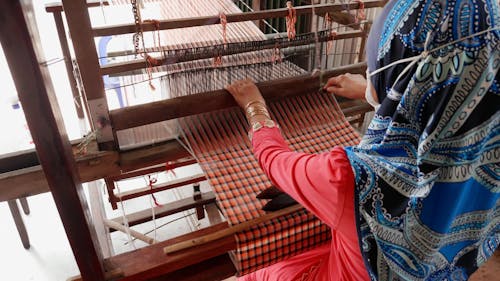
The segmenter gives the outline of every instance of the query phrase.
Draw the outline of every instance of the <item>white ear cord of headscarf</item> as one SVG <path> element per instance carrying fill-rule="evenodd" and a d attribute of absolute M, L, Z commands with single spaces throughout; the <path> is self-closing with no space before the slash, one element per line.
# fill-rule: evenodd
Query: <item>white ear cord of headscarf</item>
<path fill-rule="evenodd" d="M 445 48 L 449 46 L 468 39 L 487 33 L 489 33 L 493 31 L 500 30 L 500 27 L 493 27 L 467 36 L 437 47 L 429 51 L 428 48 L 430 40 L 432 33 L 429 31 L 427 35 L 426 40 L 424 44 L 424 50 L 421 54 L 406 58 L 395 61 L 387 65 L 376 70 L 371 72 L 367 69 L 366 75 L 367 83 L 367 88 L 365 93 L 365 97 L 368 103 L 372 105 L 377 110 L 381 103 L 376 102 L 371 92 L 371 82 L 370 78 L 375 75 L 387 69 L 400 64 L 405 63 L 409 63 L 398 76 L 391 88 L 391 92 L 395 91 L 392 89 L 407 72 L 416 64 L 427 57 L 429 54 Z"/>

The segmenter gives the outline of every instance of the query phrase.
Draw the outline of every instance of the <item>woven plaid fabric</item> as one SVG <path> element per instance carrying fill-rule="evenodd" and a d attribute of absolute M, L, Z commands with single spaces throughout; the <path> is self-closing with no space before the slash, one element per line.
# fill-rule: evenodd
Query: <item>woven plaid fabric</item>
<path fill-rule="evenodd" d="M 260 209 L 267 201 L 254 198 L 258 193 L 272 185 L 258 164 L 251 151 L 250 144 L 247 134 L 248 127 L 242 110 L 238 108 L 225 110 L 184 118 L 180 122 L 188 140 L 199 162 L 215 192 L 220 206 L 228 222 L 232 225 L 256 218 L 265 213 Z M 358 141 L 358 135 L 346 120 L 334 98 L 330 95 L 318 93 L 286 99 L 269 105 L 272 117 L 279 124 L 284 135 L 292 149 L 308 153 L 317 153 L 327 151 L 337 145 L 355 145 Z M 237 248 L 234 254 L 239 274 L 243 275 L 277 262 L 327 242 L 330 238 L 330 230 L 306 210 L 298 212 L 272 220 L 236 235 Z"/>

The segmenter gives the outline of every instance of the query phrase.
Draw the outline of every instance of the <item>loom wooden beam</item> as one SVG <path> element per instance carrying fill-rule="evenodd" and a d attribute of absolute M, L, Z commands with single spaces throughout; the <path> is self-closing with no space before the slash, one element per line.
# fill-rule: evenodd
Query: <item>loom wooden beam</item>
<path fill-rule="evenodd" d="M 187 52 L 174 57 L 169 56 L 165 58 L 160 57 L 155 58 L 158 62 L 159 65 L 167 65 L 184 62 L 196 60 L 212 58 L 214 57 L 231 55 L 248 52 L 255 51 L 255 46 L 247 48 L 232 47 L 230 43 L 225 49 L 223 45 L 219 45 L 219 48 L 204 52 L 200 52 L 197 54 L 191 54 Z M 144 59 L 136 59 L 125 62 L 113 63 L 101 67 L 101 75 L 110 75 L 127 72 L 140 69 L 144 69 L 146 65 Z M 356 31 L 351 31 L 339 32 L 334 37 L 330 34 L 326 36 L 318 38 L 318 42 L 325 42 L 329 40 L 338 40 L 361 37 L 365 36 L 365 32 L 360 30 Z M 298 46 L 312 44 L 316 42 L 315 38 L 312 36 L 306 40 L 300 40 L 297 38 L 294 40 L 281 40 L 279 45 L 280 49 Z M 256 44 L 259 50 L 272 49 L 276 48 L 276 40 L 267 40 L 265 41 L 255 41 Z M 240 43 L 234 43 L 237 47 Z"/>
<path fill-rule="evenodd" d="M 45 6 L 45 7 L 46 12 L 55 13 L 64 11 L 62 3 L 58 2 L 54 2 L 52 3 L 47 3 Z M 106 6 L 109 5 L 109 2 L 107 1 L 94 0 L 91 0 L 87 1 L 87 7 L 90 8 L 95 7 L 99 7 L 101 4 Z"/>
<path fill-rule="evenodd" d="M 282 9 L 265 10 L 243 13 L 236 13 L 226 15 L 228 23 L 250 21 L 254 21 L 272 18 L 285 18 L 288 14 L 288 8 L 280 8 Z M 159 28 L 161 30 L 173 29 L 197 26 L 220 24 L 220 20 L 219 16 L 208 16 L 204 17 L 189 18 L 170 20 L 164 20 L 160 21 Z M 355 2 L 345 4 L 328 4 L 300 6 L 295 7 L 298 16 L 305 14 L 312 14 L 314 8 L 314 14 L 322 16 L 327 13 L 338 12 L 349 10 L 359 9 L 359 3 Z M 135 33 L 136 29 L 135 24 L 124 24 L 95 28 L 93 30 L 93 36 L 97 37 L 102 36 L 106 36 Z M 388 0 L 368 0 L 364 2 L 365 8 L 383 7 Z M 144 23 L 142 25 L 143 31 L 153 31 L 157 29 L 154 24 Z"/>
<path fill-rule="evenodd" d="M 200 199 L 195 200 L 193 197 L 189 197 L 182 199 L 169 203 L 164 204 L 159 207 L 155 207 L 155 217 L 156 219 L 174 214 L 191 209 L 201 206 L 202 207 L 209 204 L 216 202 L 215 194 L 212 192 L 205 192 L 207 193 L 202 193 Z M 127 221 L 129 226 L 132 226 L 147 222 L 152 220 L 152 213 L 151 209 L 148 209 L 132 213 L 126 215 Z M 112 219 L 115 223 L 124 224 L 125 223 L 122 217 L 119 217 Z"/>
<path fill-rule="evenodd" d="M 62 0 L 69 30 L 71 35 L 80 74 L 83 84 L 84 91 L 88 105 L 90 114 L 89 118 L 93 124 L 92 128 L 97 131 L 97 141 L 101 149 L 112 150 L 115 148 L 114 136 L 109 121 L 109 111 L 105 93 L 103 80 L 99 72 L 100 68 L 95 43 L 91 33 L 91 25 L 86 0 Z"/>
<path fill-rule="evenodd" d="M 237 105 L 230 94 L 225 90 L 214 91 L 190 95 L 183 97 L 169 99 L 142 105 L 132 106 L 111 111 L 110 114 L 114 130 L 121 130 L 186 116 L 223 109 Z M 322 75 L 323 82 L 318 77 L 307 74 L 299 76 L 264 82 L 257 84 L 263 96 L 267 100 L 274 100 L 288 96 L 292 96 L 310 93 L 319 90 L 321 84 L 325 82 L 327 78 L 349 72 L 357 74 L 364 74 L 366 69 L 366 63 L 359 63 L 325 71 Z"/>
<path fill-rule="evenodd" d="M 191 184 L 200 182 L 206 180 L 205 174 L 196 174 L 188 177 L 176 179 L 165 183 L 154 185 L 152 188 L 148 186 L 141 188 L 127 191 L 114 195 L 118 198 L 123 201 L 133 199 L 142 196 L 175 188 Z"/>
<path fill-rule="evenodd" d="M 160 276 L 177 276 L 178 278 L 169 279 L 164 277 L 160 280 L 220 280 L 233 275 L 237 272 L 227 256 L 227 252 L 236 248 L 236 242 L 234 236 L 228 237 L 194 248 L 171 255 L 166 256 L 163 252 L 164 247 L 201 236 L 220 231 L 228 227 L 227 223 L 225 222 L 212 226 L 184 235 L 143 248 L 130 252 L 111 257 L 105 261 L 106 268 L 110 271 L 114 270 L 122 273 L 122 280 L 157 280 L 153 278 Z M 186 275 L 181 275 L 176 271 L 186 268 L 180 272 Z M 204 267 L 191 267 L 198 264 Z M 195 268 L 199 271 L 191 271 Z"/>
<path fill-rule="evenodd" d="M 27 122 L 46 178 L 49 185 L 77 263 L 83 277 L 87 280 L 104 280 L 103 258 L 98 245 L 86 199 L 78 174 L 70 143 L 67 136 L 47 67 L 39 64 L 43 59 L 38 32 L 36 28 L 33 8 L 30 1 L 0 1 L 0 39 L 20 100 L 23 105 Z"/>
<path fill-rule="evenodd" d="M 119 176 L 123 173 L 135 170 L 176 160 L 190 156 L 188 152 L 175 140 L 171 140 L 163 143 L 145 147 L 131 151 L 123 152 L 113 152 L 109 151 L 91 152 L 84 156 L 80 156 L 76 158 L 79 177 L 83 183 L 112 176 Z M 32 166 L 21 169 L 0 174 L 0 202 L 34 195 L 50 191 L 48 184 L 41 167 L 37 163 L 36 166 Z"/>

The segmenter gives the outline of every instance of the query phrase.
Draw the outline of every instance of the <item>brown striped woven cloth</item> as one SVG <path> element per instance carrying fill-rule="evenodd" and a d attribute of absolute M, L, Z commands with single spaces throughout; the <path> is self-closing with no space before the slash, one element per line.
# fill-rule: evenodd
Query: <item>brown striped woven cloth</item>
<path fill-rule="evenodd" d="M 229 223 L 233 225 L 259 217 L 264 213 L 261 209 L 267 201 L 255 199 L 257 194 L 272 184 L 260 168 L 251 151 L 244 114 L 238 107 L 232 109 L 184 118 L 179 122 L 199 162 L 215 192 L 220 206 Z M 286 139 L 293 150 L 309 153 L 317 153 L 327 151 L 338 145 L 346 146 L 357 144 L 359 136 L 346 120 L 334 98 L 330 95 L 319 93 L 295 97 L 269 104 L 273 119 L 279 124 Z M 330 238 L 330 230 L 307 211 L 303 210 L 292 214 L 272 220 L 236 235 L 237 248 L 234 252 L 234 259 L 240 275 L 246 274 L 277 262 L 327 242 Z"/>

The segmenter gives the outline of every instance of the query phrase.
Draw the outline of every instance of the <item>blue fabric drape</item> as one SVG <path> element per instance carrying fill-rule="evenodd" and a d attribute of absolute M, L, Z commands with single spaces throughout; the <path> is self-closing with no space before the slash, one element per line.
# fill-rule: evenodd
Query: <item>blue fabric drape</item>
<path fill-rule="evenodd" d="M 495 0 L 459 0 L 451 1 L 436 0 L 432 1 L 396 1 L 387 14 L 379 39 L 375 66 L 380 68 L 400 59 L 417 55 L 455 41 L 459 41 L 431 53 L 419 61 L 395 83 L 407 64 L 396 65 L 370 77 L 381 104 L 360 145 L 346 150 L 356 176 L 356 196 L 360 245 L 372 280 L 466 280 L 498 247 L 500 239 L 500 87 L 498 70 L 500 66 L 500 31 L 492 30 L 465 40 L 459 39 L 500 26 L 499 3 Z"/>

